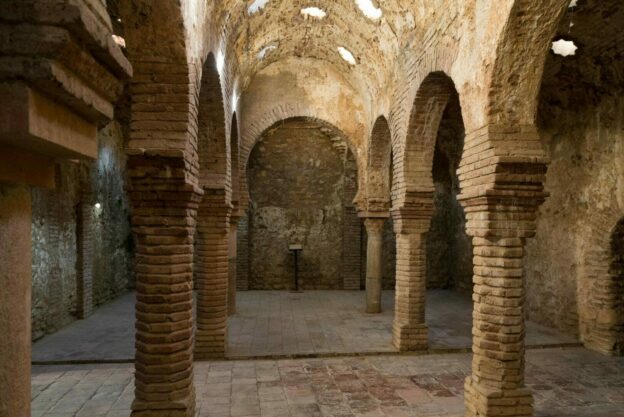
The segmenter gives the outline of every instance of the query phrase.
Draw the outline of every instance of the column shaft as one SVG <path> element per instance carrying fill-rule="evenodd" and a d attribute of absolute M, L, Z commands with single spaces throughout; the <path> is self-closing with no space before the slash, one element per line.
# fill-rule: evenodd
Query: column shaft
<path fill-rule="evenodd" d="M 425 321 L 426 297 L 426 234 L 429 227 L 430 211 L 426 211 L 420 219 L 407 218 L 399 213 L 394 217 L 395 223 L 397 252 L 396 259 L 396 276 L 395 315 L 393 325 L 393 343 L 396 348 L 402 351 L 420 350 L 428 348 L 428 333 Z"/>
<path fill-rule="evenodd" d="M 383 240 L 382 233 L 384 224 L 386 220 L 385 218 L 368 218 L 364 220 L 367 233 L 367 260 L 366 283 L 366 313 L 381 313 L 381 295 Z"/>
<path fill-rule="evenodd" d="M 132 416 L 191 417 L 195 412 L 195 393 L 193 383 L 193 350 L 192 283 L 193 243 L 196 212 L 201 193 L 201 189 L 175 181 L 152 185 L 137 179 L 130 194 L 133 205 L 133 230 L 136 240 L 136 287 L 137 293 L 136 316 L 135 399 L 132 405 Z"/>
<path fill-rule="evenodd" d="M 1 263 L 0 274 L 0 325 L 0 404 L 0 416 L 23 417 L 30 417 L 31 387 L 31 267 L 31 232 L 32 216 L 30 191 L 24 187 L 0 186 L 0 259 Z"/>
<path fill-rule="evenodd" d="M 238 217 L 230 217 L 230 225 L 228 241 L 229 241 L 228 268 L 229 279 L 228 286 L 228 315 L 232 315 L 236 313 L 236 301 L 237 293 L 236 295 L 237 279 L 237 238 Z"/>
<path fill-rule="evenodd" d="M 226 355 L 227 335 L 228 295 L 229 275 L 228 271 L 229 235 L 229 217 L 231 209 L 217 193 L 207 190 L 199 210 L 197 232 L 198 242 L 196 266 L 197 290 L 197 325 L 195 339 L 195 357 L 199 359 L 222 358 Z"/>

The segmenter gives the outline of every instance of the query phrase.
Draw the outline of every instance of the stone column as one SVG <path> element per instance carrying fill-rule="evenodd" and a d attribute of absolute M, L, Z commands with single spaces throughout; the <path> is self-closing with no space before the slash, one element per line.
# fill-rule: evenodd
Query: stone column
<path fill-rule="evenodd" d="M 396 236 L 396 275 L 395 298 L 395 313 L 393 325 L 393 345 L 401 351 L 410 351 L 427 349 L 428 343 L 428 333 L 425 319 L 426 303 L 426 249 L 427 235 L 433 210 L 433 197 L 425 199 L 419 208 L 415 210 L 409 210 L 401 209 L 393 211 L 393 217 Z"/>
<path fill-rule="evenodd" d="M 366 218 L 364 221 L 367 233 L 367 247 L 366 280 L 366 313 L 381 313 L 381 295 L 382 273 L 382 259 L 383 239 L 382 235 L 385 218 Z"/>
<path fill-rule="evenodd" d="M 488 126 L 466 137 L 462 161 L 458 171 L 462 192 L 458 199 L 465 209 L 467 233 L 473 238 L 473 350 L 472 373 L 465 381 L 466 417 L 529 417 L 533 415 L 532 396 L 524 384 L 525 322 L 524 318 L 525 288 L 523 273 L 523 261 L 525 240 L 535 235 L 537 211 L 547 196 L 543 188 L 548 160 L 544 157 L 539 136 L 533 126 Z M 487 159 L 483 155 L 495 155 Z"/>
<path fill-rule="evenodd" d="M 524 347 L 525 334 L 524 311 L 525 291 L 523 279 L 523 256 L 524 238 L 517 236 L 516 220 L 528 215 L 520 211 L 508 213 L 507 229 L 487 229 L 480 232 L 472 229 L 473 241 L 474 282 L 473 299 L 473 346 L 472 375 L 466 379 L 465 387 L 466 415 L 470 417 L 484 416 L 493 417 L 505 416 L 528 417 L 533 416 L 532 395 L 524 384 Z M 468 222 L 473 224 L 479 222 L 485 225 L 494 219 L 497 213 L 493 211 L 467 212 Z"/>
<path fill-rule="evenodd" d="M 238 240 L 237 231 L 238 224 L 240 217 L 232 215 L 230 218 L 230 225 L 228 241 L 229 242 L 228 257 L 228 272 L 229 276 L 228 287 L 228 315 L 232 315 L 236 313 L 236 305 L 237 273 L 237 238 Z"/>
<path fill-rule="evenodd" d="M 150 171 L 149 164 L 144 166 L 131 157 L 127 163 L 133 174 L 130 195 L 133 207 L 132 224 L 136 242 L 136 345 L 135 368 L 135 399 L 132 405 L 132 416 L 172 416 L 189 417 L 195 414 L 195 394 L 193 382 L 193 331 L 192 286 L 193 240 L 196 214 L 202 190 L 181 180 L 167 179 L 153 180 L 139 176 Z"/>
<path fill-rule="evenodd" d="M 228 286 L 229 282 L 228 265 L 228 259 L 229 245 L 228 238 L 230 226 L 229 221 L 231 206 L 225 202 L 224 190 L 205 189 L 204 197 L 200 205 L 198 216 L 197 236 L 198 242 L 196 266 L 197 310 L 197 325 L 195 339 L 195 358 L 202 360 L 213 358 L 222 358 L 226 355 L 227 333 L 228 301 Z"/>
<path fill-rule="evenodd" d="M 23 417 L 30 417 L 31 387 L 31 283 L 32 279 L 31 262 L 31 229 L 32 219 L 30 191 L 25 187 L 16 187 L 0 185 L 0 258 L 2 265 L 0 269 L 0 330 L 0 342 L 0 416 Z"/>

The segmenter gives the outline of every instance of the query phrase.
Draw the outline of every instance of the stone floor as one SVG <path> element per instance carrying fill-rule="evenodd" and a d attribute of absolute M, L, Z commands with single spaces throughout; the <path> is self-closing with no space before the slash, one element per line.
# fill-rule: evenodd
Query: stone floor
<path fill-rule="evenodd" d="M 415 356 L 371 356 L 297 359 L 196 362 L 195 377 L 199 416 L 220 417 L 405 417 L 412 416 L 463 417 L 462 384 L 470 369 L 470 353 Z M 547 348 L 527 351 L 527 386 L 533 390 L 537 417 L 624 417 L 624 359 L 605 356 L 579 348 Z M 133 366 L 129 364 L 91 364 L 87 365 L 52 365 L 34 366 L 32 380 L 33 387 L 32 416 L 61 417 L 78 416 L 101 417 L 128 417 L 133 396 Z"/>
<path fill-rule="evenodd" d="M 284 291 L 250 291 L 237 293 L 237 314 L 229 319 L 229 358 L 286 357 L 343 354 L 389 353 L 395 351 L 391 343 L 394 291 L 384 291 L 382 299 L 383 313 L 375 315 L 364 314 L 365 293 L 360 291 L 310 291 L 302 293 L 292 293 Z M 130 293 L 98 309 L 87 319 L 75 322 L 56 333 L 48 336 L 33 344 L 33 362 L 38 363 L 77 361 L 118 361 L 131 360 L 134 355 L 134 295 Z M 466 350 L 471 347 L 471 297 L 447 290 L 430 290 L 427 294 L 427 318 L 431 351 Z M 527 326 L 527 345 L 531 347 L 577 345 L 576 339 L 558 333 L 548 328 L 529 322 Z"/>

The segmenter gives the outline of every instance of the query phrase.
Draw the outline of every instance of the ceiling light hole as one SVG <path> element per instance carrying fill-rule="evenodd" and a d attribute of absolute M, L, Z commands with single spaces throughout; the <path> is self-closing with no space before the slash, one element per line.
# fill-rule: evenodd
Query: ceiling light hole
<path fill-rule="evenodd" d="M 248 10 L 248 15 L 252 15 L 258 12 L 265 7 L 269 0 L 255 0 L 249 5 Z"/>
<path fill-rule="evenodd" d="M 317 19 L 321 19 L 325 18 L 327 14 L 324 10 L 317 7 L 311 6 L 313 7 L 308 7 L 301 9 L 301 13 L 305 18 L 310 17 L 316 18 Z"/>
<path fill-rule="evenodd" d="M 573 8 L 578 6 L 578 0 L 571 0 L 570 4 L 569 4 L 568 8 Z"/>
<path fill-rule="evenodd" d="M 553 53 L 566 57 L 567 56 L 571 56 L 575 55 L 576 51 L 578 48 L 573 41 L 563 40 L 565 39 L 559 39 L 558 41 L 552 42 L 552 48 Z"/>
<path fill-rule="evenodd" d="M 372 0 L 355 0 L 358 7 L 366 17 L 372 20 L 377 20 L 382 16 L 382 12 L 381 8 L 376 7 Z"/>
<path fill-rule="evenodd" d="M 356 61 L 352 53 L 347 49 L 341 46 L 337 48 L 337 49 L 341 57 L 347 62 L 351 65 L 355 65 Z"/>

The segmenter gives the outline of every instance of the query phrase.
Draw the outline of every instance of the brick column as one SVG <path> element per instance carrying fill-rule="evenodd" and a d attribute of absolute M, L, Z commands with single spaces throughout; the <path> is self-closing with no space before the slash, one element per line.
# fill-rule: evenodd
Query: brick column
<path fill-rule="evenodd" d="M 228 301 L 228 290 L 229 276 L 228 272 L 229 232 L 229 218 L 231 211 L 231 205 L 226 202 L 224 189 L 205 189 L 205 193 L 199 209 L 197 232 L 198 242 L 196 266 L 197 312 L 197 324 L 195 340 L 195 357 L 201 360 L 213 358 L 222 358 L 226 355 L 227 333 Z"/>
<path fill-rule="evenodd" d="M 426 303 L 426 250 L 427 236 L 433 211 L 433 200 L 432 193 L 424 193 L 417 199 L 413 199 L 408 208 L 404 208 L 393 210 L 393 218 L 396 237 L 396 275 L 395 298 L 395 314 L 393 324 L 393 345 L 401 351 L 410 351 L 427 349 L 428 343 L 428 333 L 425 319 Z"/>
<path fill-rule="evenodd" d="M 463 158 L 458 172 L 462 190 L 459 199 L 465 209 L 467 233 L 473 238 L 473 346 L 472 374 L 465 381 L 466 417 L 529 417 L 533 415 L 532 396 L 524 383 L 525 322 L 524 317 L 525 289 L 523 274 L 523 260 L 525 240 L 535 235 L 537 209 L 547 195 L 543 190 L 547 161 L 543 153 L 537 132 L 531 127 L 511 127 L 489 126 L 466 137 Z M 482 155 L 494 155 L 486 159 Z"/>
<path fill-rule="evenodd" d="M 472 375 L 466 379 L 465 387 L 466 415 L 472 417 L 483 416 L 494 417 L 503 416 L 530 417 L 533 413 L 531 392 L 524 386 L 524 344 L 525 334 L 524 311 L 525 291 L 523 272 L 524 223 L 533 223 L 535 213 L 518 206 L 510 205 L 494 205 L 485 209 L 466 206 L 469 232 L 473 237 L 474 288 L 473 293 L 473 347 Z"/>
<path fill-rule="evenodd" d="M 246 212 L 239 220 L 237 227 L 237 291 L 245 291 L 249 290 L 249 242 L 248 238 L 249 228 L 249 217 Z"/>
<path fill-rule="evenodd" d="M 185 182 L 184 178 L 168 177 L 181 171 L 174 165 L 177 161 L 151 161 L 147 158 L 129 158 L 128 164 L 131 174 L 131 185 L 130 196 L 133 207 L 132 223 L 136 242 L 136 345 L 135 368 L 135 399 L 132 405 L 132 416 L 191 417 L 195 412 L 195 394 L 193 382 L 193 344 L 192 285 L 193 241 L 196 214 L 201 195 L 201 189 Z M 161 164 L 171 169 L 162 169 Z M 151 177 L 160 174 L 159 178 Z"/>
<path fill-rule="evenodd" d="M 386 217 L 369 217 L 364 219 L 364 223 L 367 233 L 367 251 L 366 274 L 366 313 L 381 313 L 381 292 L 382 270 L 383 238 L 382 233 Z"/>
<path fill-rule="evenodd" d="M 2 264 L 0 271 L 0 331 L 1 336 L 0 341 L 0 416 L 23 417 L 30 417 L 31 387 L 31 291 L 32 274 L 31 267 L 31 234 L 32 216 L 30 191 L 25 187 L 0 186 L 0 257 Z"/>
<path fill-rule="evenodd" d="M 228 273 L 229 277 L 228 284 L 228 315 L 232 315 L 236 313 L 236 300 L 237 278 L 237 261 L 238 263 L 237 254 L 237 230 L 240 216 L 230 215 L 230 225 L 228 241 L 229 245 L 228 256 Z"/>

